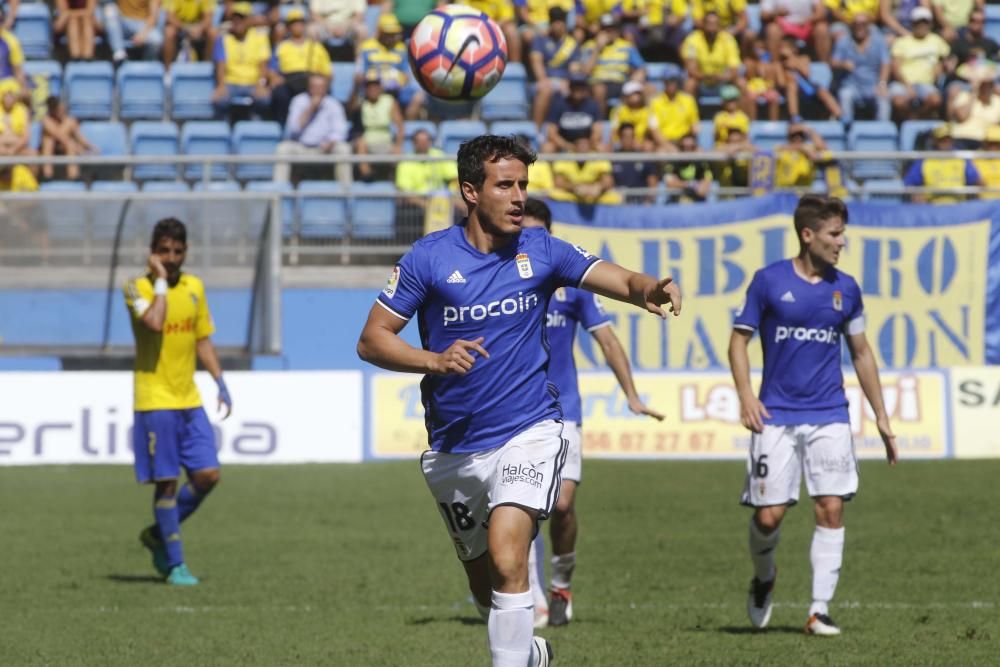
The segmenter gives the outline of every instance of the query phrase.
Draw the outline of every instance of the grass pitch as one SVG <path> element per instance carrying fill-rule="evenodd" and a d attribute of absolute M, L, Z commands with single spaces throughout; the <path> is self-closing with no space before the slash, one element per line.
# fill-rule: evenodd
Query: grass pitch
<path fill-rule="evenodd" d="M 464 577 L 415 462 L 349 466 L 227 467 L 220 487 L 184 529 L 187 561 L 203 585 L 180 591 L 159 583 L 136 536 L 151 514 L 148 489 L 136 487 L 125 467 L 0 468 L 0 665 L 387 665 L 488 665 L 485 631 L 468 599 Z M 581 530 L 574 587 L 575 621 L 568 627 L 541 631 L 554 642 L 557 665 L 997 665 L 1000 661 L 1000 512 L 996 509 L 1000 462 L 905 462 L 893 470 L 874 462 L 863 464 L 861 493 L 846 511 L 847 545 L 840 586 L 831 613 L 845 632 L 839 639 L 812 638 L 801 635 L 810 595 L 809 543 L 813 522 L 808 504 L 790 511 L 778 555 L 780 573 L 770 630 L 750 632 L 743 607 L 751 570 L 745 547 L 748 513 L 736 503 L 744 472 L 740 463 L 616 462 L 588 461 L 579 498 Z"/>

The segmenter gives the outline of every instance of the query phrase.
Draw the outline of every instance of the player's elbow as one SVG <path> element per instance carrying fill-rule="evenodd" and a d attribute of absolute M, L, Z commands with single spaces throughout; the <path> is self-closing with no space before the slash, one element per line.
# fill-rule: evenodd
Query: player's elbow
<path fill-rule="evenodd" d="M 357 353 L 360 359 L 371 364 L 373 352 L 369 337 L 364 331 L 359 339 L 356 348 Z"/>
<path fill-rule="evenodd" d="M 147 329 L 155 333 L 162 333 L 163 329 L 163 322 L 152 318 L 142 320 Z"/>

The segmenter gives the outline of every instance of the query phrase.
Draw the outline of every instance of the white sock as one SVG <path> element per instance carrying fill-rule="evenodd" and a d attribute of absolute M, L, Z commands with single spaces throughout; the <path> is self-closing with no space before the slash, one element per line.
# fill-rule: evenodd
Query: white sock
<path fill-rule="evenodd" d="M 813 601 L 808 614 L 828 614 L 828 602 L 832 600 L 838 581 L 842 563 L 845 531 L 843 527 L 834 529 L 817 526 L 814 532 L 810 554 L 813 571 Z"/>
<path fill-rule="evenodd" d="M 571 579 L 575 565 L 575 552 L 571 552 L 563 555 L 554 555 L 551 559 L 552 570 L 551 575 L 551 584 L 553 588 L 568 589 L 571 587 Z"/>
<path fill-rule="evenodd" d="M 508 594 L 492 591 L 492 608 L 488 621 L 488 635 L 493 667 L 528 667 L 533 657 L 533 616 L 532 595 L 529 590 L 522 593 Z"/>
<path fill-rule="evenodd" d="M 481 605 L 477 599 L 473 595 L 473 602 L 479 614 L 484 621 L 488 621 L 489 616 L 491 611 L 491 606 L 485 606 Z"/>
<path fill-rule="evenodd" d="M 543 609 L 547 608 L 547 603 L 546 592 L 541 583 L 544 577 L 544 574 L 540 565 L 541 561 L 538 556 L 539 552 L 544 555 L 544 541 L 539 533 L 529 548 L 529 557 L 528 561 L 529 575 L 529 584 L 533 597 L 535 609 Z"/>
<path fill-rule="evenodd" d="M 780 539 L 780 528 L 769 535 L 763 535 L 751 516 L 749 534 L 749 550 L 754 567 L 755 577 L 762 582 L 771 581 L 775 575 L 775 551 Z"/>

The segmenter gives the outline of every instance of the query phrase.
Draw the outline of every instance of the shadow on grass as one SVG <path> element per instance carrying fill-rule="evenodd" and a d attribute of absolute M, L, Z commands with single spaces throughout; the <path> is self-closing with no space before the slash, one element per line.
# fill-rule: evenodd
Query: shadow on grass
<path fill-rule="evenodd" d="M 485 622 L 477 616 L 456 616 L 447 617 L 433 617 L 431 616 L 412 619 L 406 622 L 407 625 L 422 626 L 444 623 L 457 623 L 468 626 L 478 625 L 485 626 Z"/>
<path fill-rule="evenodd" d="M 760 629 L 743 626 L 723 626 L 714 629 L 715 631 L 723 634 L 738 635 L 749 635 L 782 634 L 803 634 L 802 628 L 795 626 L 771 626 L 765 629 Z M 696 627 L 693 631 L 703 632 L 712 630 L 710 628 Z"/>
<path fill-rule="evenodd" d="M 116 574 L 108 574 L 105 578 L 110 581 L 118 583 L 135 584 L 151 583 L 162 584 L 164 578 L 153 575 L 138 575 Z"/>

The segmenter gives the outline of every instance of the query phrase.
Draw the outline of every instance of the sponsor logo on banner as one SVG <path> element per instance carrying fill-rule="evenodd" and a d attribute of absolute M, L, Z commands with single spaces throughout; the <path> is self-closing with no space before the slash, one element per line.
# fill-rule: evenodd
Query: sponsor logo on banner
<path fill-rule="evenodd" d="M 234 412 L 225 422 L 215 410 L 217 389 L 207 372 L 195 376 L 214 432 L 221 463 L 353 462 L 362 460 L 361 405 L 362 375 L 355 371 L 321 372 L 227 372 L 227 382 L 234 399 Z M 36 373 L 0 373 L 0 392 L 5 398 L 0 414 L 0 465 L 99 463 L 132 463 L 132 374 L 127 372 L 86 373 Z"/>
<path fill-rule="evenodd" d="M 959 458 L 1000 458 L 1000 373 L 1000 367 L 957 367 L 950 370 L 953 423 L 954 427 L 953 438 L 955 456 Z"/>

